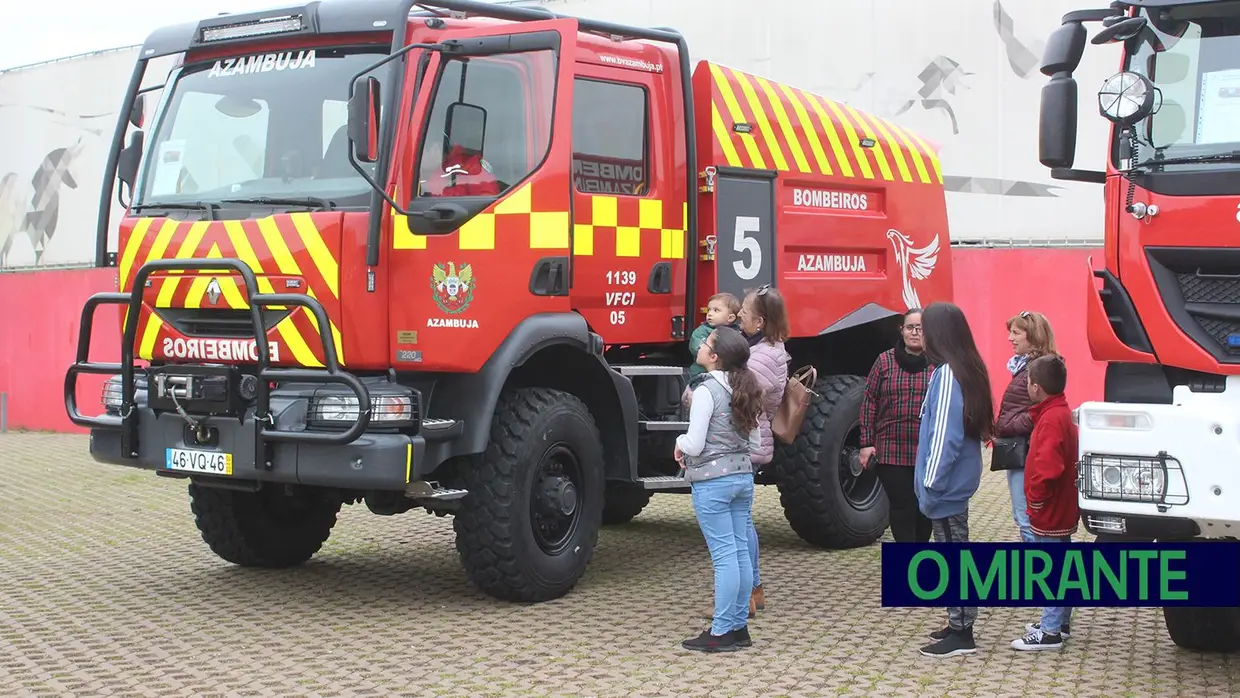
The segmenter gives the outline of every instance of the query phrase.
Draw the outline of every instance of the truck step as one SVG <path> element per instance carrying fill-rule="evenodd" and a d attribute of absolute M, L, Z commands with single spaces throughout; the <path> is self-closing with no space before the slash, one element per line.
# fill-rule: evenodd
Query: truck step
<path fill-rule="evenodd" d="M 640 428 L 649 432 L 677 432 L 682 433 L 686 432 L 689 426 L 689 422 L 685 421 L 643 421 L 639 423 Z"/>
<path fill-rule="evenodd" d="M 683 375 L 686 369 L 679 366 L 639 365 L 621 365 L 612 367 L 624 376 L 679 376 Z"/>
<path fill-rule="evenodd" d="M 427 441 L 441 441 L 457 437 L 463 432 L 464 422 L 450 419 L 424 418 L 421 423 L 421 434 Z"/>
<path fill-rule="evenodd" d="M 638 478 L 644 489 L 651 490 L 686 489 L 690 486 L 684 478 L 677 476 L 651 476 Z"/>
<path fill-rule="evenodd" d="M 415 481 L 408 484 L 406 488 L 406 496 L 415 499 L 430 499 L 444 501 L 456 500 L 462 498 L 468 494 L 468 490 L 443 487 L 436 481 Z"/>

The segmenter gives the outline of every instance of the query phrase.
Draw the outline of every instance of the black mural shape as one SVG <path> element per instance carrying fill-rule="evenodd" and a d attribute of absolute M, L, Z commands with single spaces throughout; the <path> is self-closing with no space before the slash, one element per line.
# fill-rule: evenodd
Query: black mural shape
<path fill-rule="evenodd" d="M 921 100 L 909 100 L 895 112 L 896 116 L 904 113 L 920 101 L 921 106 L 928 110 L 935 109 L 946 112 L 951 122 L 953 135 L 959 135 L 958 123 L 953 109 L 945 95 L 955 95 L 958 88 L 963 87 L 960 78 L 974 74 L 963 70 L 958 62 L 948 57 L 941 55 L 936 57 L 918 74 L 923 86 L 918 90 Z"/>
<path fill-rule="evenodd" d="M 36 265 L 40 263 L 43 254 L 56 231 L 59 217 L 60 194 L 62 187 L 76 189 L 78 184 L 68 168 L 82 148 L 81 140 L 73 146 L 57 148 L 49 152 L 43 159 L 30 180 L 33 190 L 26 213 L 22 217 L 17 230 L 10 231 L 0 250 L 0 267 L 6 266 L 8 255 L 19 233 L 25 233 L 34 251 Z M 6 191 L 11 195 L 14 182 L 12 173 L 5 177 Z"/>

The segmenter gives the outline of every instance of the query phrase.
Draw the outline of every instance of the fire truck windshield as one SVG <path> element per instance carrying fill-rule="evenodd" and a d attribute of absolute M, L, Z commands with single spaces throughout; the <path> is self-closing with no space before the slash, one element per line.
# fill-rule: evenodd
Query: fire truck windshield
<path fill-rule="evenodd" d="M 1161 95 L 1161 107 L 1155 97 L 1155 112 L 1137 127 L 1138 145 L 1133 155 L 1135 162 L 1148 166 L 1158 160 L 1167 172 L 1220 168 L 1240 168 L 1240 160 L 1233 155 L 1240 146 L 1240 4 L 1226 3 L 1232 6 L 1229 12 L 1210 11 L 1208 16 L 1190 6 L 1168 11 L 1157 9 L 1143 11 L 1150 24 L 1138 49 L 1128 57 L 1128 69 L 1148 77 Z"/>
<path fill-rule="evenodd" d="M 246 55 L 187 65 L 175 75 L 148 146 L 134 204 L 147 206 L 192 203 L 267 202 L 273 206 L 313 205 L 314 201 L 331 201 L 342 206 L 367 204 L 371 188 L 349 163 L 346 128 L 349 87 L 353 76 L 377 60 L 375 51 L 317 47 L 313 49 Z"/>

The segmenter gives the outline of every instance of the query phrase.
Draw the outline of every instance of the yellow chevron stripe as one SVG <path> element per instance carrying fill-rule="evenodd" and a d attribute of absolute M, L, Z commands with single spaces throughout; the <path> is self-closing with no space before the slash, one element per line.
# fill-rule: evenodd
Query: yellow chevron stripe
<path fill-rule="evenodd" d="M 329 316 L 328 320 L 331 332 L 333 343 L 335 347 L 338 363 L 342 366 L 346 365 L 343 349 L 342 339 L 340 331 L 334 322 Z M 318 323 L 313 314 L 307 311 L 306 314 L 310 321 L 316 332 L 320 332 Z M 313 289 L 307 286 L 307 294 L 312 298 L 318 299 L 314 293 Z"/>
<path fill-rule="evenodd" d="M 210 224 L 210 221 L 197 221 L 191 225 L 184 239 L 173 257 L 175 259 L 186 259 L 191 258 L 198 247 Z M 163 308 L 170 307 L 180 281 L 179 276 L 164 277 L 156 303 L 156 308 Z M 175 270 L 168 273 L 178 275 L 183 274 L 182 270 Z"/>
<path fill-rule="evenodd" d="M 874 174 L 865 151 L 859 144 L 859 139 L 855 129 L 844 113 L 834 101 L 814 95 L 820 100 L 832 111 L 844 129 L 846 136 L 863 175 L 867 179 L 874 179 Z"/>
<path fill-rule="evenodd" d="M 842 173 L 845 177 L 853 178 L 855 174 L 851 164 L 845 153 L 840 139 L 833 122 L 822 106 L 817 95 L 803 91 L 799 93 L 811 107 L 817 116 L 826 134 Z M 868 169 L 868 165 L 863 158 L 860 162 L 862 167 Z"/>
<path fill-rule="evenodd" d="M 905 129 L 894 123 L 888 122 L 890 127 L 906 141 L 914 155 L 916 161 L 920 162 L 922 153 L 929 160 L 937 183 L 942 183 L 942 178 L 938 160 L 934 150 L 913 131 Z M 918 171 L 924 170 L 924 164 Z M 928 173 L 925 181 L 929 182 Z"/>
<path fill-rule="evenodd" d="M 138 353 L 138 357 L 149 361 L 153 359 L 153 351 L 159 332 L 162 327 L 163 323 L 160 317 L 153 312 L 149 314 L 147 323 L 142 334 Z"/>
<path fill-rule="evenodd" d="M 930 183 L 930 172 L 926 171 L 925 159 L 921 156 L 921 150 L 914 144 L 907 131 L 891 121 L 884 121 L 905 144 L 913 156 L 913 162 L 923 183 Z M 933 155 L 929 151 L 925 153 L 927 158 L 932 160 Z M 939 168 L 935 163 L 935 176 Z"/>
<path fill-rule="evenodd" d="M 268 248 L 271 252 L 281 274 L 301 276 L 301 272 L 299 266 L 289 250 L 281 234 L 272 217 L 267 217 L 256 220 L 258 227 Z"/>
<path fill-rule="evenodd" d="M 716 85 L 723 99 L 733 123 L 744 123 L 746 119 L 726 77 L 718 65 L 710 63 L 710 69 Z M 766 165 L 757 146 L 756 141 L 752 133 L 736 134 L 744 145 L 753 167 L 760 169 L 765 169 Z"/>
<path fill-rule="evenodd" d="M 906 182 L 910 182 L 914 181 L 906 159 L 904 151 L 902 146 L 883 122 L 873 115 L 867 115 L 867 119 L 874 127 L 882 137 L 882 140 L 891 151 L 895 159 L 902 178 Z"/>
<path fill-rule="evenodd" d="M 273 286 L 267 277 L 240 221 L 233 220 L 224 222 L 225 230 L 234 249 L 241 260 L 255 272 L 260 293 L 269 294 L 275 293 Z M 288 306 L 267 306 L 273 310 L 283 310 Z"/>
<path fill-rule="evenodd" d="M 774 114 L 782 133 L 792 152 L 793 157 L 800 171 L 804 173 L 812 172 L 799 140 L 781 100 L 769 82 L 762 77 L 754 77 L 759 86 L 763 91 L 772 107 Z"/>
<path fill-rule="evenodd" d="M 339 299 L 338 286 L 339 269 L 337 262 L 326 245 L 319 231 L 315 225 L 309 213 L 299 212 L 290 214 L 293 224 L 334 299 Z"/>
<path fill-rule="evenodd" d="M 742 162 L 724 123 L 717 107 L 712 100 L 711 108 L 712 124 L 712 129 L 722 152 L 728 164 L 734 167 L 742 167 Z"/>
<path fill-rule="evenodd" d="M 886 153 L 882 147 L 884 141 L 871 127 L 866 118 L 850 105 L 843 102 L 842 106 L 855 123 L 861 128 L 861 132 L 864 137 L 872 140 L 876 143 L 874 147 L 867 149 L 874 154 L 881 174 L 886 181 L 895 181 Z M 905 176 L 905 181 L 911 181 L 907 175 L 907 165 L 901 169 Z"/>
<path fill-rule="evenodd" d="M 740 86 L 759 126 L 759 130 L 762 134 L 778 170 L 785 171 L 789 169 L 778 140 L 775 136 L 763 107 L 757 95 L 744 73 L 737 71 L 731 71 L 732 75 Z"/>
<path fill-rule="evenodd" d="M 805 108 L 792 89 L 781 83 L 777 84 L 792 106 L 804 133 L 809 143 L 820 173 L 829 176 L 834 174 L 817 133 L 817 130 Z"/>
<path fill-rule="evenodd" d="M 126 290 L 129 276 L 139 249 L 154 219 L 144 217 L 139 219 L 132 230 L 124 248 L 118 268 L 119 280 L 122 287 L 121 291 Z"/>

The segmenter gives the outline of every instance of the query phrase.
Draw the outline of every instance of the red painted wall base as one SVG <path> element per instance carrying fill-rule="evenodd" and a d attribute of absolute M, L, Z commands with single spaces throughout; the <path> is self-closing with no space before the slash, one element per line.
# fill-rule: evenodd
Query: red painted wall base
<path fill-rule="evenodd" d="M 1080 283 L 1050 282 L 1063 276 L 1063 270 L 1077 269 L 1089 254 L 1100 257 L 1096 249 L 956 249 L 952 250 L 955 281 L 954 297 L 967 314 L 980 350 L 990 370 L 996 400 L 1011 377 L 1004 367 L 1012 352 L 1007 340 L 1006 319 L 1023 310 L 1036 310 L 1048 315 L 1069 369 L 1068 400 L 1073 404 L 1102 397 L 1103 365 L 1091 359 L 1084 333 L 1084 306 Z M 82 432 L 66 417 L 63 394 L 65 368 L 75 359 L 80 313 L 85 299 L 94 292 L 115 290 L 115 269 L 89 269 L 0 274 L 0 296 L 10 301 L 0 307 L 0 327 L 4 338 L 0 346 L 0 391 L 7 395 L 7 428 Z M 112 306 L 98 311 L 89 355 L 92 361 L 117 361 L 119 356 L 119 331 Z M 101 377 L 82 376 L 77 393 L 80 410 L 88 415 L 100 412 Z"/>

